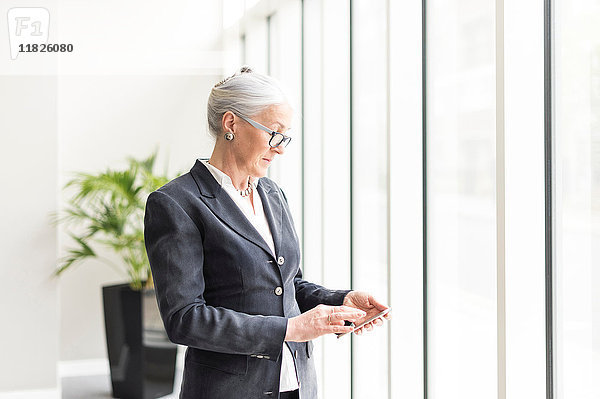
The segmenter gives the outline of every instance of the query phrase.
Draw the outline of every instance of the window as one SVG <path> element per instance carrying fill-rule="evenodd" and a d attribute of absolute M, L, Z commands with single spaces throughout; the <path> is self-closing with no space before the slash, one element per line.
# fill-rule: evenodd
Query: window
<path fill-rule="evenodd" d="M 427 305 L 428 398 L 476 398 L 497 396 L 496 311 L 496 288 L 495 123 L 496 103 L 494 1 L 453 1 L 427 0 L 426 80 L 427 194 Z"/>
<path fill-rule="evenodd" d="M 600 2 L 587 0 L 566 1 L 556 0 L 554 11 L 554 102 L 553 106 L 554 126 L 553 136 L 554 146 L 554 224 L 555 338 L 555 391 L 557 399 L 577 398 L 588 399 L 600 397 L 600 279 L 600 23 Z"/>

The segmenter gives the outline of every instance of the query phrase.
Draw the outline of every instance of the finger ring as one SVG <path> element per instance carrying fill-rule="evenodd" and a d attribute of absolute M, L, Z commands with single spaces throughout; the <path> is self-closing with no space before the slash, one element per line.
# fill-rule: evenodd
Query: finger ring
<path fill-rule="evenodd" d="M 328 317 L 328 324 L 331 324 L 331 314 L 329 314 Z"/>

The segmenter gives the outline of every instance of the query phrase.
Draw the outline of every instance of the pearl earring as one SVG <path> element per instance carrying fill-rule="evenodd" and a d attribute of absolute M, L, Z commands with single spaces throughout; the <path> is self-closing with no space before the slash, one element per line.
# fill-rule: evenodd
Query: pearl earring
<path fill-rule="evenodd" d="M 234 134 L 231 132 L 229 132 L 225 134 L 224 137 L 227 141 L 230 141 L 234 139 Z"/>

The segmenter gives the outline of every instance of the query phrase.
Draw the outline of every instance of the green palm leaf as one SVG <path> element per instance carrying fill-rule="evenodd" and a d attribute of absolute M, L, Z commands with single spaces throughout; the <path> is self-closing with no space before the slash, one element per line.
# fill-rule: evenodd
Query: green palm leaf
<path fill-rule="evenodd" d="M 126 273 L 129 277 L 132 288 L 138 289 L 142 288 L 142 282 L 147 279 L 150 273 L 143 237 L 143 217 L 146 199 L 149 193 L 170 181 L 166 174 L 155 174 L 153 170 L 157 156 L 156 152 L 141 161 L 129 157 L 127 168 L 122 170 L 108 169 L 98 174 L 86 173 L 76 173 L 72 179 L 65 184 L 65 191 L 71 194 L 66 207 L 61 213 L 53 215 L 53 221 L 65 226 L 74 243 L 73 247 L 67 249 L 67 255 L 61 259 L 54 274 L 59 275 L 72 266 L 87 259 L 98 257 L 92 246 L 96 245 L 110 249 L 120 257 Z"/>

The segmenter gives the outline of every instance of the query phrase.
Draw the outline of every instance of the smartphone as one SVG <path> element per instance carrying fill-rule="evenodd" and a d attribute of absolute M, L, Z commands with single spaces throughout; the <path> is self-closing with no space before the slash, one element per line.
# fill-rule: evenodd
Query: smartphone
<path fill-rule="evenodd" d="M 390 312 L 391 308 L 387 308 L 387 309 L 372 317 L 368 319 L 359 325 L 358 326 L 354 326 L 353 330 L 347 333 L 338 334 L 337 337 L 338 339 L 343 336 L 345 335 L 353 332 L 376 319 L 383 317 L 385 315 Z"/>

